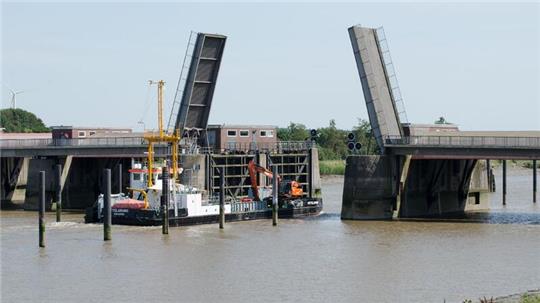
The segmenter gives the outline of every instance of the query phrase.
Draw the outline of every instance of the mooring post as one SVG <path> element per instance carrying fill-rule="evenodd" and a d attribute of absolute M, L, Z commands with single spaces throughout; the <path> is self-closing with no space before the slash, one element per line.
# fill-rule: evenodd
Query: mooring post
<path fill-rule="evenodd" d="M 56 192 L 55 190 L 56 198 L 55 196 L 56 204 L 56 222 L 61 222 L 62 202 L 61 203 L 62 189 L 62 165 L 57 163 L 55 172 L 56 176 Z"/>
<path fill-rule="evenodd" d="M 169 174 L 168 167 L 166 166 L 162 168 L 162 190 L 161 205 L 162 211 L 161 209 L 162 215 L 162 234 L 168 234 L 169 224 L 169 196 L 170 198 L 169 191 Z"/>
<path fill-rule="evenodd" d="M 45 171 L 40 171 L 39 176 L 39 212 L 38 216 L 39 232 L 39 247 L 45 247 L 45 223 L 44 219 L 45 211 Z"/>
<path fill-rule="evenodd" d="M 536 160 L 533 160 L 533 203 L 536 203 L 537 199 L 537 165 Z"/>
<path fill-rule="evenodd" d="M 507 171 L 506 160 L 502 160 L 503 176 L 503 181 L 502 179 L 503 187 L 503 205 L 506 205 L 506 196 L 507 190 L 506 183 Z"/>
<path fill-rule="evenodd" d="M 273 165 L 273 171 L 272 169 L 273 179 L 272 177 L 273 184 L 272 189 L 273 193 L 272 198 L 272 222 L 273 226 L 277 226 L 278 220 L 278 202 L 279 188 L 278 190 L 279 183 L 278 178 L 279 178 L 276 165 Z"/>
<path fill-rule="evenodd" d="M 225 182 L 224 169 L 226 168 L 222 168 L 220 176 L 220 182 L 219 209 L 219 228 L 222 229 L 224 228 L 225 218 Z"/>
<path fill-rule="evenodd" d="M 123 189 L 122 182 L 122 163 L 119 163 L 118 168 L 118 193 L 122 193 Z"/>
<path fill-rule="evenodd" d="M 104 176 L 103 180 L 104 184 L 103 211 L 104 241 L 108 241 L 111 240 L 111 227 L 112 223 L 111 204 L 111 169 L 104 169 Z"/>

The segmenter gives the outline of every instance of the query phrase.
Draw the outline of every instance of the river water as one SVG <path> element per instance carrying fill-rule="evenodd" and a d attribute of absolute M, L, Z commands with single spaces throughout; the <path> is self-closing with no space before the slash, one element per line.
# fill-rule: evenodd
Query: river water
<path fill-rule="evenodd" d="M 457 222 L 439 221 L 341 221 L 339 217 L 343 179 L 338 177 L 323 178 L 325 210 L 319 217 L 302 220 L 279 220 L 279 227 L 273 227 L 270 220 L 227 223 L 224 230 L 219 230 L 217 225 L 211 225 L 171 228 L 169 236 L 161 236 L 161 227 L 135 227 L 113 226 L 113 240 L 105 244 L 102 240 L 102 226 L 93 224 L 83 224 L 81 214 L 64 214 L 65 223 L 54 223 L 54 214 L 47 214 L 46 249 L 37 248 L 37 216 L 36 212 L 6 211 L 1 212 L 1 302 L 310 302 L 445 302 L 461 302 L 465 299 L 506 295 L 540 287 L 540 206 L 532 203 L 532 170 L 510 170 L 508 181 L 508 204 L 504 209 L 501 205 L 500 192 L 491 195 L 492 212 L 476 215 L 474 223 L 464 219 Z M 501 190 L 500 175 L 497 190 Z"/>

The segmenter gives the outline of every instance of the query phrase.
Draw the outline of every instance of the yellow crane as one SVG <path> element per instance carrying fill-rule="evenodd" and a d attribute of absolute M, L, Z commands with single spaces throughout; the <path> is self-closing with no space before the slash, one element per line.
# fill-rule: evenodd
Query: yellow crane
<path fill-rule="evenodd" d="M 172 172 L 174 180 L 178 180 L 178 147 L 180 138 L 178 129 L 169 134 L 163 128 L 163 88 L 165 84 L 164 80 L 154 81 L 150 80 L 148 84 L 152 85 L 157 84 L 158 92 L 158 133 L 150 132 L 144 134 L 144 138 L 148 143 L 148 187 L 154 186 L 153 185 L 154 147 L 154 143 L 170 143 L 172 146 Z"/>

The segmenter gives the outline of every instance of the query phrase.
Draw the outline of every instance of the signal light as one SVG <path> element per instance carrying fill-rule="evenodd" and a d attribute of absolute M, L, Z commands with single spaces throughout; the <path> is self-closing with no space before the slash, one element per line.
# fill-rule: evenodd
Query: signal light
<path fill-rule="evenodd" d="M 361 143 L 356 141 L 356 135 L 352 132 L 350 132 L 347 136 L 347 147 L 350 152 L 355 153 L 359 152 L 361 150 L 362 146 L 362 144 Z"/>

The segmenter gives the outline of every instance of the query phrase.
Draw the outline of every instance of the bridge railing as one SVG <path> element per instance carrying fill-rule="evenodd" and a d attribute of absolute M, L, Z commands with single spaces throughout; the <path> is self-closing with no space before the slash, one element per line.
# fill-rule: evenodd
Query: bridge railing
<path fill-rule="evenodd" d="M 40 148 L 84 147 L 91 147 L 144 146 L 148 145 L 143 137 L 101 137 L 97 138 L 50 139 L 0 139 L 0 149 L 17 149 Z M 276 152 L 305 151 L 315 146 L 315 143 L 308 141 L 281 141 L 272 143 L 230 143 L 223 149 L 213 147 L 207 148 L 202 148 L 197 152 L 208 152 L 212 153 L 231 152 L 240 152 L 261 151 Z M 187 148 L 182 146 L 181 148 Z"/>
<path fill-rule="evenodd" d="M 8 148 L 13 149 L 56 147 L 93 147 L 122 146 L 137 146 L 146 145 L 143 137 L 102 137 L 98 138 L 80 138 L 66 139 L 62 138 L 56 139 L 0 139 L 0 148 L 4 149 Z"/>
<path fill-rule="evenodd" d="M 401 146 L 408 145 L 415 146 L 438 147 L 463 147 L 486 148 L 540 148 L 540 137 L 513 137 L 491 136 L 419 136 L 397 137 L 388 136 L 385 140 L 385 145 L 397 145 Z"/>

